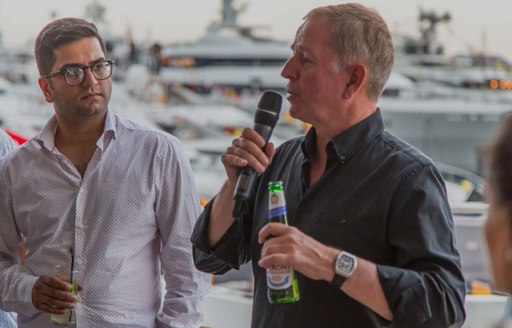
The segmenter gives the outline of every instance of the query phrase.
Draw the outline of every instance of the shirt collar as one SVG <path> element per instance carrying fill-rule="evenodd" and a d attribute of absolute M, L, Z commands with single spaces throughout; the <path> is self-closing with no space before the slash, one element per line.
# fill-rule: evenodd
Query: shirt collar
<path fill-rule="evenodd" d="M 51 151 L 55 148 L 55 136 L 57 129 L 57 121 L 54 114 L 53 115 L 36 138 L 44 147 Z M 106 115 L 104 126 L 104 131 L 100 137 L 97 142 L 97 146 L 103 150 L 108 144 L 111 139 L 115 139 L 117 134 L 115 116 L 110 110 L 107 110 Z"/>
<path fill-rule="evenodd" d="M 384 124 L 380 110 L 378 109 L 371 115 L 355 125 L 339 134 L 332 139 L 327 146 L 327 149 L 334 149 L 337 158 L 342 164 L 368 144 L 384 131 Z M 316 146 L 316 132 L 314 128 L 311 128 L 308 132 L 301 146 L 305 157 L 310 160 Z"/>

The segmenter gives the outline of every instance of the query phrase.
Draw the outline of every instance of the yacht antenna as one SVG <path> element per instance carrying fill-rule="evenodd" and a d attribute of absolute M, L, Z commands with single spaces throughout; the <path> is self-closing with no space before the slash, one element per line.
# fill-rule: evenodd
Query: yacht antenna
<path fill-rule="evenodd" d="M 420 25 L 421 43 L 424 48 L 422 52 L 429 54 L 433 52 L 432 46 L 436 40 L 436 27 L 439 23 L 444 22 L 449 22 L 451 19 L 451 15 L 447 12 L 442 15 L 438 15 L 432 11 L 428 12 L 420 9 L 420 15 L 419 17 Z M 441 49 L 434 51 L 438 53 L 443 51 Z"/>

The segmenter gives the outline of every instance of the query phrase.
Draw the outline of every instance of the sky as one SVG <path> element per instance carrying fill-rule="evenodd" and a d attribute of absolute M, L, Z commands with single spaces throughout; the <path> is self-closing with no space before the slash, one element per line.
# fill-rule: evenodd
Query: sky
<path fill-rule="evenodd" d="M 418 36 L 417 20 L 420 8 L 442 14 L 449 11 L 452 18 L 450 22 L 438 25 L 438 36 L 448 55 L 452 55 L 472 51 L 500 55 L 512 61 L 512 39 L 510 32 L 512 1 L 508 0 L 362 0 L 358 2 L 375 9 L 382 15 L 392 32 Z M 194 41 L 200 37 L 210 22 L 220 17 L 221 0 L 146 0 L 140 1 L 118 0 L 96 0 L 106 7 L 106 15 L 111 34 L 126 35 L 130 28 L 135 41 L 150 44 L 155 41 L 163 43 Z M 86 5 L 93 0 L 0 0 L 0 29 L 4 46 L 15 46 L 32 45 L 39 30 L 52 19 L 52 12 L 57 17 L 72 16 L 83 17 Z M 239 24 L 246 26 L 262 26 L 265 34 L 280 40 L 291 41 L 304 15 L 314 7 L 336 3 L 331 0 L 238 0 L 236 4 L 246 4 L 246 11 L 239 16 Z"/>

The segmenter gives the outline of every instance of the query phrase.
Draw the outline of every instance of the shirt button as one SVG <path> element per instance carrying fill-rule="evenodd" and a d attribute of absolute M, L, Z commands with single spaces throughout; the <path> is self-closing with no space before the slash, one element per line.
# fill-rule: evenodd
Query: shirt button
<path fill-rule="evenodd" d="M 81 266 L 86 262 L 82 259 L 77 259 L 77 264 Z"/>
<path fill-rule="evenodd" d="M 346 156 L 344 155 L 340 155 L 339 159 L 341 163 L 344 163 L 346 159 Z"/>
<path fill-rule="evenodd" d="M 305 212 L 306 210 L 306 206 L 302 205 L 299 207 L 299 211 L 301 212 Z"/>

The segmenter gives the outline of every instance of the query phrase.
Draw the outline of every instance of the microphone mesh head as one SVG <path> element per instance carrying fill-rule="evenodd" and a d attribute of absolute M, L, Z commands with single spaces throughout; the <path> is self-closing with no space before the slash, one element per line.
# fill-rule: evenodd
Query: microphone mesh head
<path fill-rule="evenodd" d="M 258 107 L 255 114 L 255 123 L 263 124 L 269 126 L 274 127 L 276 124 L 281 110 L 282 102 L 282 97 L 280 94 L 273 91 L 265 91 L 262 96 L 258 104 Z"/>

